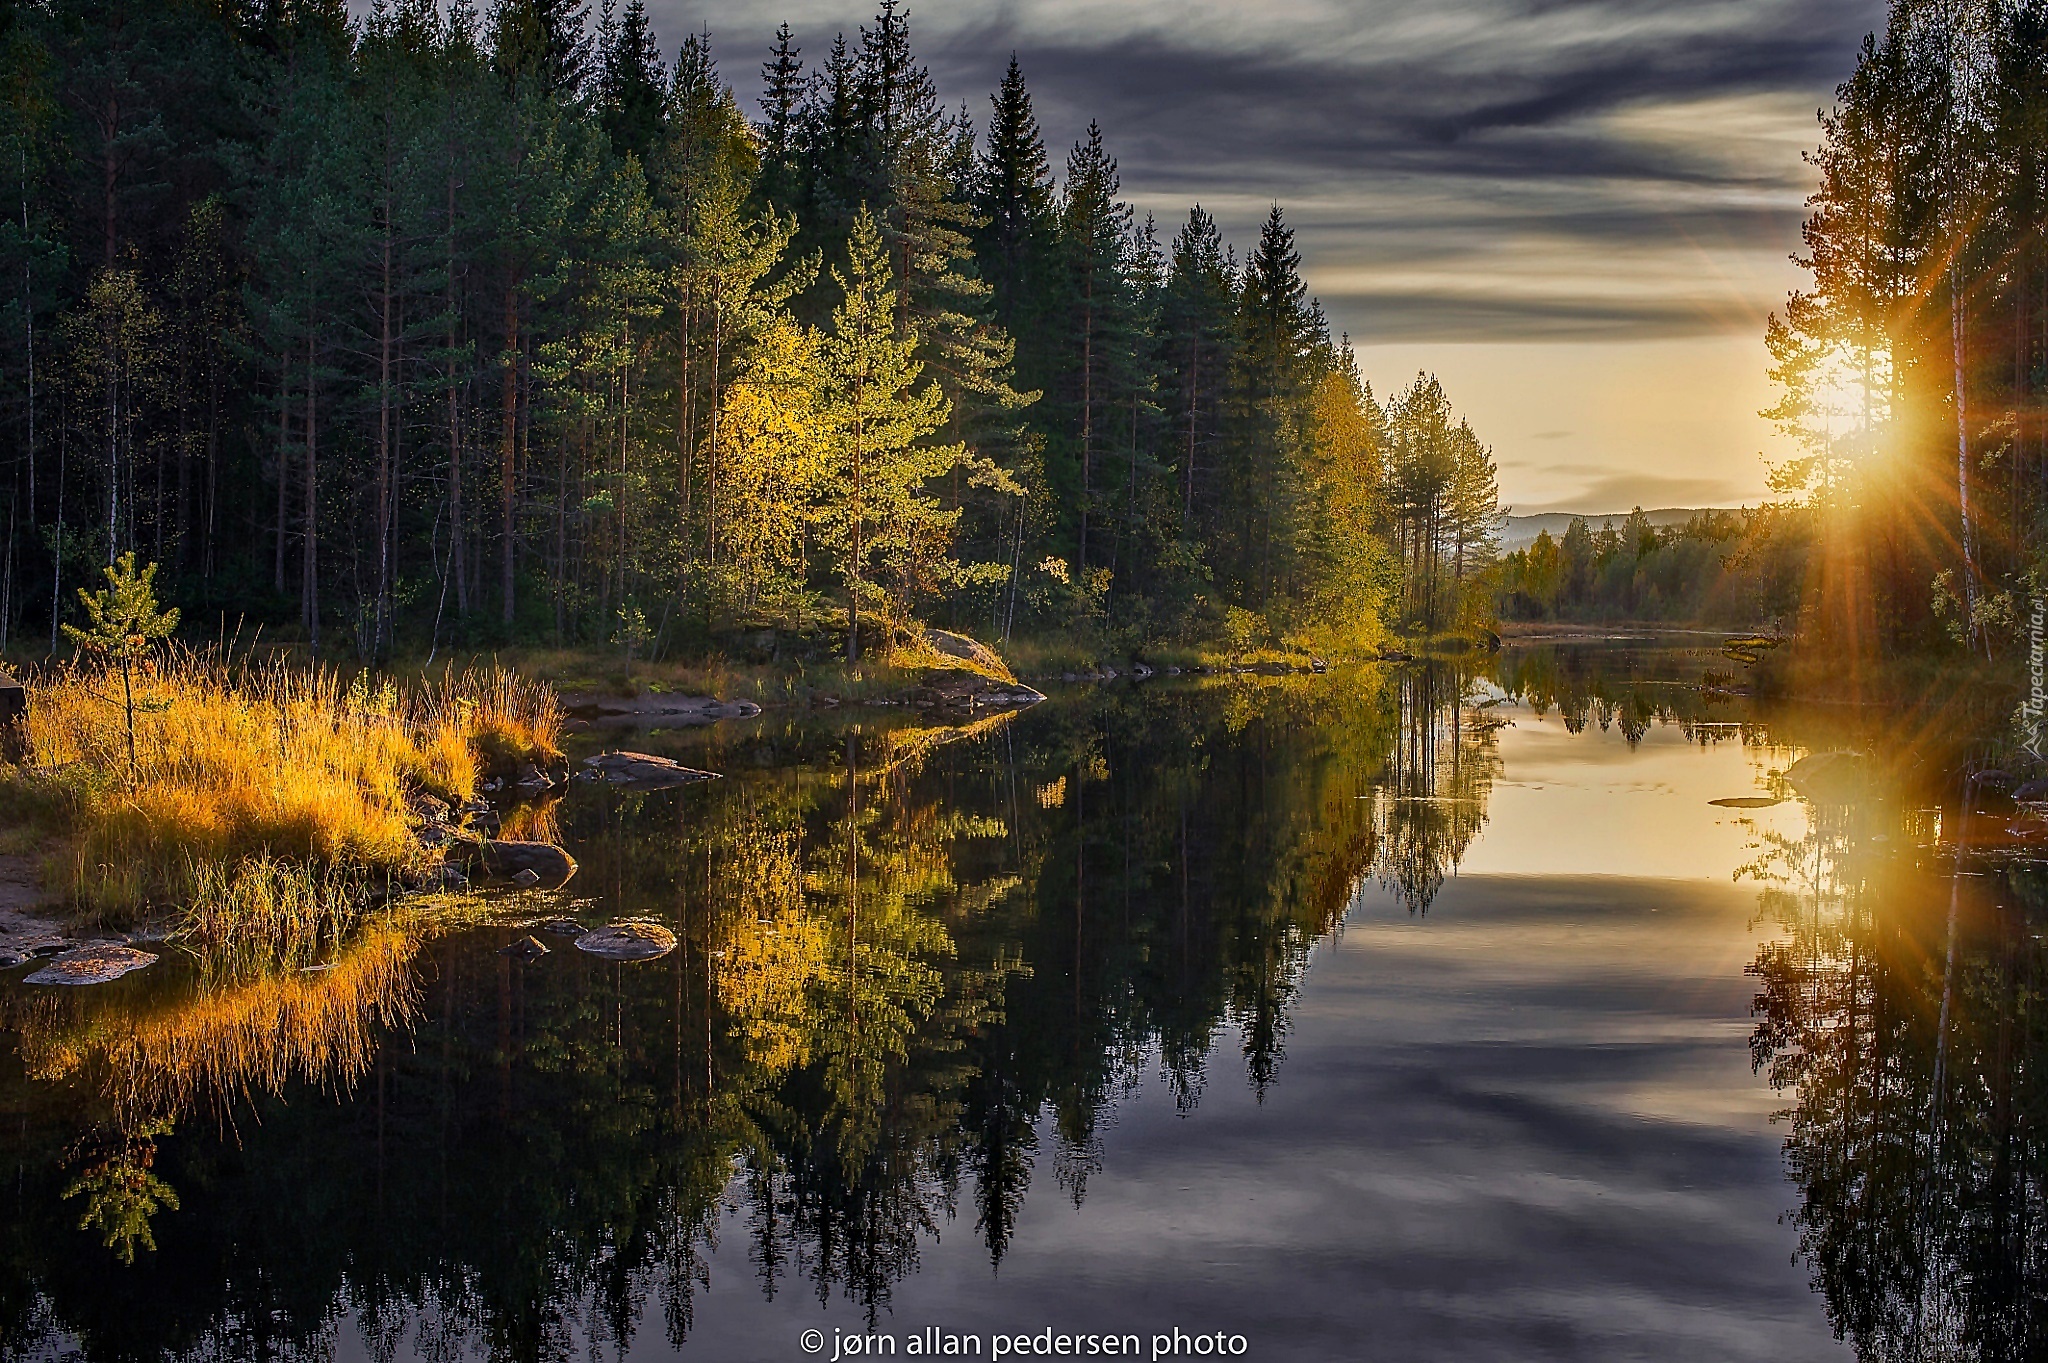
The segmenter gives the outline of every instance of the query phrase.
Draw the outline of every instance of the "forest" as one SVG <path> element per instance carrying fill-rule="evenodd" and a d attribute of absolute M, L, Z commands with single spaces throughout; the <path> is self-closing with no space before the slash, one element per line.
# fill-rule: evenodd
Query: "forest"
<path fill-rule="evenodd" d="M 1812 282 L 1771 319 L 1767 336 L 1781 398 L 1767 414 L 1799 442 L 1800 454 L 1776 471 L 1778 491 L 1801 500 L 1815 518 L 1804 622 L 1817 643 L 1870 656 L 1902 650 L 1963 649 L 1986 658 L 2025 655 L 2024 621 L 2041 586 L 2048 515 L 2048 252 L 2048 7 L 2037 0 L 1893 1 L 1883 30 L 1867 38 L 1823 123 L 1801 261 Z"/>
<path fill-rule="evenodd" d="M 639 0 L 593 13 L 578 0 L 495 0 L 487 10 L 397 0 L 352 19 L 340 0 L 218 5 L 51 0 L 5 10 L 0 161 L 17 188 L 0 234 L 0 418 L 9 436 L 0 643 L 56 647 L 76 588 L 125 551 L 162 566 L 159 589 L 197 637 L 262 627 L 319 655 L 373 663 L 450 646 L 602 647 L 670 657 L 748 630 L 777 630 L 848 655 L 918 619 L 998 638 L 1076 631 L 1124 647 L 1220 636 L 1327 651 L 1369 646 L 1392 630 L 1455 631 L 1485 620 L 1497 509 L 1492 456 L 1429 375 L 1381 399 L 1306 289 L 1292 229 L 1277 204 L 1242 253 L 1199 205 L 1165 226 L 1126 203 L 1107 133 L 1093 124 L 1055 166 L 1015 59 L 980 117 L 943 101 L 895 0 L 853 35 L 760 34 L 759 84 L 746 97 L 721 72 L 706 33 L 662 49 Z"/>
<path fill-rule="evenodd" d="M 1794 628 L 1799 620 L 1813 517 L 1804 507 L 1768 505 L 1754 509 L 1698 512 L 1684 524 L 1654 527 L 1638 507 L 1617 526 L 1610 517 L 1595 531 L 1584 517 L 1574 518 L 1560 538 L 1542 530 L 1533 544 L 1502 555 L 1497 570 L 1500 617 L 1513 621 L 1563 620 L 1696 623 L 1733 628 Z"/>

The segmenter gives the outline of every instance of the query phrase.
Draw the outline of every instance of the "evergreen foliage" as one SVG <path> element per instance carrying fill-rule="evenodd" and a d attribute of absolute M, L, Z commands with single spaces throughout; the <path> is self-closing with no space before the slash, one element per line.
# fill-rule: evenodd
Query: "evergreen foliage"
<path fill-rule="evenodd" d="M 1409 450 L 1308 297 L 1291 228 L 1276 205 L 1243 268 L 1206 212 L 1164 234 L 1125 203 L 1108 132 L 1092 124 L 1056 176 L 1020 65 L 1012 58 L 982 127 L 942 101 L 898 0 L 885 0 L 871 24 L 806 50 L 783 24 L 760 65 L 759 121 L 725 80 L 706 34 L 660 49 L 643 0 L 495 0 L 486 9 L 386 0 L 354 18 L 337 1 L 250 9 L 48 0 L 8 11 L 0 134 L 20 203 L 0 232 L 0 421 L 10 428 L 0 634 L 59 632 L 69 585 L 126 551 L 154 560 L 193 623 L 239 620 L 372 662 L 457 642 L 689 648 L 737 629 L 782 628 L 855 653 L 865 617 L 890 630 L 920 615 L 1004 635 L 1081 627 L 1126 646 L 1221 635 L 1229 609 L 1250 613 L 1259 642 L 1369 646 L 1388 626 L 1448 627 L 1473 614 L 1445 596 L 1482 575 L 1493 488 L 1483 458 L 1427 446 L 1465 481 L 1408 485 Z"/>

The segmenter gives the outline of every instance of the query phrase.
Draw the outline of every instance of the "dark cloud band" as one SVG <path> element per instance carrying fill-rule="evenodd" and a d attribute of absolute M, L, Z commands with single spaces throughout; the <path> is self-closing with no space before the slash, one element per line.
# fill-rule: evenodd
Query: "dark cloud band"
<path fill-rule="evenodd" d="M 1006 0 L 910 6 L 913 37 L 947 94 L 978 117 L 1012 50 L 1022 61 L 1055 157 L 1097 117 L 1122 165 L 1126 193 L 1170 222 L 1199 198 L 1240 238 L 1274 199 L 1296 214 L 1310 277 L 1363 336 L 1490 339 L 1689 334 L 1750 327 L 1775 296 L 1704 309 L 1691 300 L 1689 254 L 1701 240 L 1779 260 L 1793 248 L 1807 179 L 1797 148 L 1817 136 L 1811 117 L 1847 69 L 1860 36 L 1881 21 L 1882 0 L 1369 0 L 1331 7 L 1191 5 L 1181 0 L 1122 0 L 1083 10 Z M 1673 243 L 1669 295 L 1620 302 L 1575 300 L 1570 289 L 1489 304 L 1456 289 L 1325 289 L 1319 271 L 1395 266 L 1429 256 L 1479 282 L 1514 268 L 1501 243 L 1534 237 L 1549 243 L 1554 258 L 1582 254 L 1590 277 L 1613 246 Z M 654 13 L 665 36 L 708 25 L 745 99 L 777 14 L 737 0 L 701 5 L 655 0 Z M 872 3 L 792 5 L 788 14 L 810 56 L 869 18 Z M 1730 154 L 1730 139 L 1758 134 L 1775 133 L 1770 156 Z M 1742 113 L 1747 100 L 1758 112 L 1743 129 L 1716 125 Z"/>

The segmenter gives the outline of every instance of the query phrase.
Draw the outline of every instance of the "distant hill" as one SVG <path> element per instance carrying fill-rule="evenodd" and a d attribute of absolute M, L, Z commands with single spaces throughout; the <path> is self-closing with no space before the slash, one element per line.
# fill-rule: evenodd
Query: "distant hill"
<path fill-rule="evenodd" d="M 1500 544 L 1504 553 L 1532 545 L 1540 533 L 1547 530 L 1553 539 L 1562 538 L 1573 519 L 1583 516 L 1590 528 L 1597 531 L 1605 521 L 1612 521 L 1618 528 L 1630 513 L 1626 510 L 1610 513 L 1549 512 L 1525 515 L 1511 515 L 1504 518 Z M 1661 508 L 1643 512 L 1650 523 L 1657 527 L 1684 524 L 1703 510 L 1719 508 Z"/>

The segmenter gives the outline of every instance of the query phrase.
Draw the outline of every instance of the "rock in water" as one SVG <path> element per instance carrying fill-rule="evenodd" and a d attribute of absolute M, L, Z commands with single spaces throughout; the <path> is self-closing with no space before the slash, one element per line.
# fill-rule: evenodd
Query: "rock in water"
<path fill-rule="evenodd" d="M 1783 802 L 1776 797 L 1762 796 L 1746 796 L 1725 798 L 1710 800 L 1709 805 L 1715 807 L 1741 809 L 1760 809 L 1773 807 Z"/>
<path fill-rule="evenodd" d="M 513 883 L 521 888 L 534 888 L 540 884 L 540 876 L 530 868 L 523 868 L 512 876 Z"/>
<path fill-rule="evenodd" d="M 25 977 L 25 983 L 48 985 L 87 985 L 107 982 L 155 963 L 159 959 L 156 955 L 117 943 L 94 943 L 57 954 L 40 969 Z"/>
<path fill-rule="evenodd" d="M 553 935 L 574 937 L 582 935 L 585 931 L 584 926 L 572 919 L 558 918 L 539 924 L 539 930 Z"/>
<path fill-rule="evenodd" d="M 533 936 L 528 935 L 500 949 L 500 955 L 528 961 L 550 954 L 550 948 Z"/>
<path fill-rule="evenodd" d="M 641 790 L 662 789 L 717 779 L 718 774 L 689 768 L 669 759 L 639 752 L 613 751 L 586 758 L 583 764 L 612 784 Z"/>
<path fill-rule="evenodd" d="M 630 920 L 586 933 L 574 941 L 577 949 L 604 959 L 626 962 L 648 960 L 663 956 L 676 949 L 677 940 L 670 930 L 658 924 Z"/>
<path fill-rule="evenodd" d="M 1851 804 L 1864 793 L 1869 773 L 1869 760 L 1864 754 L 1846 751 L 1813 753 L 1794 763 L 1785 773 L 1786 780 L 1800 795 L 1817 804 Z"/>
<path fill-rule="evenodd" d="M 507 840 L 491 840 L 482 844 L 481 855 L 485 867 L 493 874 L 526 886 L 558 889 L 577 873 L 577 863 L 561 848 L 548 843 Z M 524 872 L 532 872 L 533 880 L 529 882 L 520 878 Z"/>

